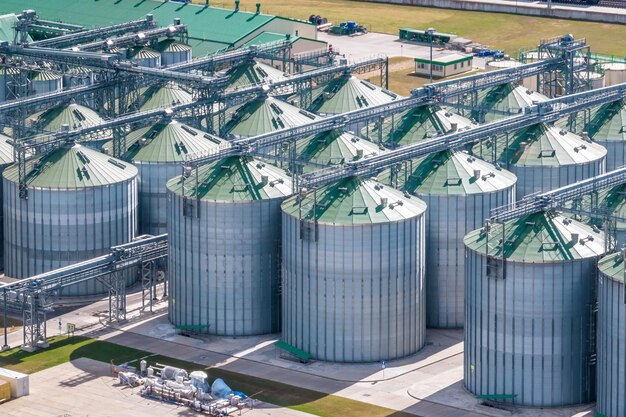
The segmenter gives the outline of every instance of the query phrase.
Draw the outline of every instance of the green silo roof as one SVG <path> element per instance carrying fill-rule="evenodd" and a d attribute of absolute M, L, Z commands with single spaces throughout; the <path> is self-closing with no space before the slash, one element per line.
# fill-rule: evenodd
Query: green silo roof
<path fill-rule="evenodd" d="M 158 43 L 155 49 L 161 52 L 187 52 L 192 50 L 191 46 L 181 43 L 174 39 L 168 38 L 163 40 Z"/>
<path fill-rule="evenodd" d="M 285 198 L 292 194 L 292 185 L 290 176 L 283 170 L 250 157 L 243 156 L 239 157 L 231 157 L 197 168 L 198 196 L 201 200 L 223 202 L 244 202 L 268 199 Z M 178 195 L 183 195 L 183 185 L 182 176 L 169 180 L 166 187 L 172 192 Z M 194 191 L 190 189 L 189 182 L 186 183 L 188 188 L 185 192 L 185 196 L 195 197 Z M 193 170 L 188 181 L 193 181 L 197 181 Z M 263 176 L 267 178 L 265 184 Z"/>
<path fill-rule="evenodd" d="M 14 33 L 15 35 L 14 27 L 18 20 L 17 16 L 11 13 L 11 14 L 0 15 L 0 41 L 6 41 L 12 43 L 14 40 Z M 27 41 L 32 43 L 32 38 L 28 34 Z M 15 10 L 15 12 L 19 12 L 21 10 Z"/>
<path fill-rule="evenodd" d="M 590 123 L 586 127 L 587 132 L 593 140 L 608 141 L 626 141 L 626 104 L 622 101 L 618 101 L 606 104 L 592 110 Z"/>
<path fill-rule="evenodd" d="M 12 164 L 14 160 L 13 146 L 7 142 L 12 139 L 7 136 L 0 134 L 0 165 L 5 165 Z"/>
<path fill-rule="evenodd" d="M 318 169 L 320 165 L 324 166 L 341 164 L 359 159 L 363 157 L 372 156 L 381 152 L 380 147 L 376 144 L 357 137 L 354 134 L 337 130 L 323 132 L 308 138 L 296 142 L 296 152 L 298 160 L 314 164 L 318 166 L 308 167 L 304 171 L 310 171 Z M 362 152 L 361 156 L 358 155 Z"/>
<path fill-rule="evenodd" d="M 598 264 L 598 268 L 601 273 L 614 280 L 623 283 L 625 282 L 625 270 L 624 259 L 623 254 L 619 252 L 609 255 L 608 255 L 599 260 Z"/>
<path fill-rule="evenodd" d="M 31 115 L 28 119 L 32 120 L 38 126 L 45 130 L 52 131 L 57 131 L 61 130 L 62 125 L 66 124 L 72 129 L 94 126 L 104 123 L 104 119 L 95 111 L 87 107 L 73 103 L 51 107 L 45 111 Z"/>
<path fill-rule="evenodd" d="M 331 81 L 324 89 L 322 93 L 313 101 L 310 110 L 317 113 L 324 114 L 337 114 L 381 104 L 389 103 L 400 97 L 394 93 L 383 89 L 363 80 L 361 80 L 353 76 L 344 76 Z"/>
<path fill-rule="evenodd" d="M 519 130 L 511 134 L 508 139 L 508 149 L 506 136 L 499 137 L 496 141 L 498 160 L 503 163 L 521 166 L 564 166 L 590 162 L 598 160 L 606 156 L 607 150 L 603 147 L 595 143 L 585 141 L 581 137 L 570 132 L 551 125 L 543 124 L 537 124 Z M 492 155 L 494 142 L 485 142 L 474 147 L 474 153 L 486 159 Z"/>
<path fill-rule="evenodd" d="M 153 49 L 143 46 L 145 47 L 140 47 L 132 49 L 130 52 L 130 57 L 133 59 L 141 59 L 160 58 L 160 53 Z"/>
<path fill-rule="evenodd" d="M 399 191 L 370 179 L 351 177 L 324 186 L 317 190 L 315 198 L 313 192 L 309 192 L 300 203 L 298 195 L 293 197 L 284 202 L 281 207 L 284 212 L 294 217 L 299 217 L 301 213 L 303 219 L 311 220 L 316 219 L 319 223 L 343 225 L 379 224 L 400 221 L 422 215 L 426 212 L 426 204 L 418 198 L 405 195 Z M 313 201 L 317 201 L 316 206 Z"/>
<path fill-rule="evenodd" d="M 27 183 L 29 187 L 44 188 L 75 189 L 108 185 L 133 179 L 138 173 L 137 168 L 132 165 L 78 144 L 61 147 L 39 158 L 33 158 L 27 162 Z M 15 183 L 19 182 L 18 166 L 14 165 L 5 170 L 3 175 L 6 179 Z"/>
<path fill-rule="evenodd" d="M 256 62 L 252 62 L 234 67 L 228 71 L 225 75 L 229 77 L 228 89 L 234 89 L 264 82 L 281 80 L 287 78 L 283 72 L 269 65 Z"/>
<path fill-rule="evenodd" d="M 608 189 L 603 189 L 592 195 L 587 194 L 581 198 L 574 201 L 567 202 L 565 207 L 572 210 L 576 213 L 579 213 L 584 220 L 589 218 L 583 213 L 594 212 L 605 213 L 618 218 L 626 218 L 626 184 L 624 184 Z M 626 221 L 616 220 L 616 227 L 622 230 L 626 229 Z M 593 218 L 590 223 L 598 224 L 604 221 L 599 218 Z"/>
<path fill-rule="evenodd" d="M 487 113 L 485 116 L 485 121 L 492 121 L 507 117 L 507 113 L 510 115 L 521 113 L 522 109 L 531 105 L 535 101 L 540 102 L 547 101 L 549 97 L 513 83 L 509 83 L 483 90 L 478 93 L 478 107 Z M 478 115 L 475 111 L 472 118 L 478 119 Z"/>
<path fill-rule="evenodd" d="M 34 81 L 55 81 L 61 79 L 62 77 L 61 75 L 50 71 L 38 71 L 36 72 L 35 72 L 31 79 Z"/>
<path fill-rule="evenodd" d="M 431 138 L 450 131 L 453 123 L 456 123 L 458 130 L 472 126 L 472 122 L 468 119 L 455 113 L 444 107 L 434 106 L 421 106 L 414 109 L 406 111 L 396 115 L 386 117 L 382 125 L 382 133 L 383 143 L 390 147 L 405 146 L 422 140 Z M 373 139 L 378 137 L 378 128 L 376 124 L 372 124 L 368 127 L 364 128 L 362 132 L 369 131 L 369 137 Z"/>
<path fill-rule="evenodd" d="M 138 129 L 128 134 L 125 139 L 127 152 L 123 159 L 142 162 L 184 162 L 188 155 L 203 155 L 215 151 L 227 141 L 221 139 L 202 131 L 191 127 L 174 120 L 157 123 L 151 126 Z M 112 148 L 112 142 L 108 142 L 105 147 Z"/>
<path fill-rule="evenodd" d="M 319 118 L 319 117 L 285 102 L 272 97 L 268 97 L 250 102 L 238 109 L 231 120 L 225 125 L 225 132 L 236 137 L 250 137 L 290 127 L 303 125 Z"/>
<path fill-rule="evenodd" d="M 512 187 L 517 181 L 517 177 L 511 172 L 497 168 L 493 165 L 464 152 L 448 151 L 443 151 L 423 158 L 414 160 L 410 163 L 403 164 L 396 176 L 397 180 L 397 187 L 412 194 L 433 195 L 467 195 L 494 192 Z M 391 170 L 387 169 L 378 175 L 378 179 L 385 184 L 391 184 Z"/>
<path fill-rule="evenodd" d="M 142 103 L 140 107 L 141 111 L 170 107 L 177 104 L 182 104 L 189 103 L 193 101 L 191 93 L 188 92 L 179 85 L 173 82 L 169 82 L 164 85 L 153 85 L 148 87 L 141 95 L 140 103 Z"/>
<path fill-rule="evenodd" d="M 467 234 L 464 239 L 466 247 L 479 253 L 487 254 L 487 240 L 489 245 L 489 255 L 502 257 L 504 243 L 504 252 L 506 260 L 535 263 L 544 263 L 589 258 L 604 255 L 604 233 L 596 232 L 589 226 L 554 212 L 539 212 L 506 222 L 504 226 L 504 238 L 501 224 L 491 224 L 489 234 L 482 229 L 475 230 Z M 572 238 L 572 234 L 577 234 L 578 238 L 575 242 Z"/>

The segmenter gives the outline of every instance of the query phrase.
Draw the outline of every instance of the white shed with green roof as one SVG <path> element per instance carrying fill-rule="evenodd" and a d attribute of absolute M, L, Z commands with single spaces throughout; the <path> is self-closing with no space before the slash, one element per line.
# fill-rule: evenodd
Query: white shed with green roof
<path fill-rule="evenodd" d="M 462 73 L 471 71 L 473 68 L 473 56 L 459 53 L 452 53 L 446 52 L 444 53 L 435 53 L 431 61 L 430 56 L 424 57 L 418 57 L 414 58 L 415 66 L 415 73 L 424 76 L 430 76 L 432 67 L 432 74 L 433 78 L 443 78 Z"/>

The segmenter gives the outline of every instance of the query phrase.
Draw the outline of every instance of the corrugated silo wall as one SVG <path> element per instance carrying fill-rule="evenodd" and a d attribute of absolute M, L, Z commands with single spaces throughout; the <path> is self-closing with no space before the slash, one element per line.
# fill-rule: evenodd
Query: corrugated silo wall
<path fill-rule="evenodd" d="M 139 172 L 139 229 L 141 234 L 161 235 L 167 232 L 167 190 L 166 185 L 167 181 L 181 174 L 182 170 L 180 163 L 152 163 L 143 161 L 134 163 Z"/>
<path fill-rule="evenodd" d="M 486 277 L 486 257 L 468 248 L 466 262 L 466 308 L 464 378 L 467 389 L 475 395 L 516 395 L 514 403 L 526 406 L 558 406 L 592 402 L 595 397 L 595 367 L 590 361 L 593 348 L 592 329 L 596 270 L 596 259 L 549 263 L 522 263 L 507 261 L 505 278 Z"/>
<path fill-rule="evenodd" d="M 425 310 L 424 265 L 425 219 L 423 215 L 396 222 L 347 226 L 324 224 L 318 224 L 317 243 L 313 237 L 313 222 L 303 222 L 292 216 L 283 213 L 283 341 L 311 354 L 316 359 L 339 362 L 366 362 L 397 359 L 417 352 L 425 344 Z M 301 240 L 301 223 L 305 227 Z"/>
<path fill-rule="evenodd" d="M 168 191 L 169 277 L 170 285 L 169 319 L 176 326 L 191 326 L 200 332 L 216 335 L 237 336 L 273 333 L 280 331 L 280 296 L 279 292 L 280 276 L 281 199 L 262 200 L 232 203 L 222 202 L 200 201 L 198 218 L 193 217 L 191 205 L 198 202 L 192 197 L 186 204 L 181 196 Z M 189 208 L 189 215 L 184 217 L 185 203 Z"/>
<path fill-rule="evenodd" d="M 19 194 L 19 185 L 3 178 L 4 235 L 5 275 L 16 278 L 25 278 L 109 253 L 110 247 L 131 241 L 137 233 L 137 179 L 130 180 L 105 186 L 73 189 L 28 188 L 28 199 L 20 199 Z M 64 288 L 62 296 L 80 296 L 104 293 L 107 289 L 104 285 L 94 280 Z M 130 284 L 136 280 L 136 274 L 129 273 L 127 281 Z"/>
<path fill-rule="evenodd" d="M 598 373 L 598 383 L 596 411 L 608 417 L 619 417 L 626 416 L 626 316 L 624 300 L 625 295 L 623 283 L 615 281 L 600 273 L 598 282 L 598 301 L 599 307 L 597 327 Z"/>
<path fill-rule="evenodd" d="M 428 207 L 427 221 L 426 274 L 427 302 L 427 326 L 435 328 L 458 328 L 464 325 L 465 248 L 463 242 L 465 234 L 483 225 L 491 209 L 515 202 L 515 187 L 510 187 L 500 191 L 462 196 L 431 195 L 417 194 L 420 198 L 426 202 Z"/>
<path fill-rule="evenodd" d="M 558 167 L 524 166 L 514 165 L 510 165 L 507 169 L 515 174 L 518 178 L 516 189 L 516 198 L 519 200 L 524 196 L 535 192 L 551 190 L 601 174 L 605 172 L 605 158 L 583 164 L 570 165 Z"/>
<path fill-rule="evenodd" d="M 597 143 L 607 149 L 606 164 L 606 171 L 611 171 L 623 166 L 626 165 L 626 141 L 618 140 L 607 141 L 599 140 L 593 140 Z"/>

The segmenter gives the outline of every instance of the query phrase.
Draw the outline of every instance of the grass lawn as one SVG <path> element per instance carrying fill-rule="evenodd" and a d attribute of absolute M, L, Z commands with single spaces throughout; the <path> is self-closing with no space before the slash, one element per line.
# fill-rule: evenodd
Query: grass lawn
<path fill-rule="evenodd" d="M 159 363 L 184 368 L 189 371 L 203 369 L 209 374 L 210 379 L 223 378 L 230 387 L 254 396 L 262 401 L 323 417 L 416 417 L 414 415 L 337 396 L 292 386 L 277 382 L 236 373 L 216 368 L 206 368 L 201 365 L 162 356 L 152 356 L 147 359 L 149 364 Z M 21 372 L 31 374 L 79 358 L 88 358 L 108 363 L 112 362 L 118 364 L 136 360 L 151 355 L 151 353 L 103 341 L 76 336 L 72 338 L 56 337 L 49 339 L 50 348 L 32 353 L 23 352 L 18 348 L 0 353 L 0 366 Z"/>
<path fill-rule="evenodd" d="M 568 33 L 587 38 L 593 52 L 607 55 L 626 56 L 626 25 L 610 24 L 493 13 L 454 10 L 374 3 L 351 0 L 261 0 L 263 13 L 308 20 L 311 14 L 321 15 L 334 23 L 352 20 L 367 26 L 370 31 L 398 34 L 398 29 L 402 27 L 421 28 L 434 27 L 441 32 L 454 33 L 477 42 L 505 50 L 510 54 L 516 54 L 520 49 L 535 47 L 540 39 L 558 36 Z M 211 4 L 217 7 L 234 8 L 234 1 L 226 0 L 211 0 Z M 253 11 L 258 0 L 241 0 L 241 6 L 243 10 Z M 204 3 L 204 0 L 193 0 L 197 3 Z"/>

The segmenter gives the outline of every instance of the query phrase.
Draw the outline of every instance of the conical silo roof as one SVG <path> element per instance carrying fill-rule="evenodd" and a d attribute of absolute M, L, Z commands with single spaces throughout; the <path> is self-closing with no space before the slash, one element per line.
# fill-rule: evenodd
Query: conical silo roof
<path fill-rule="evenodd" d="M 599 160 L 606 156 L 607 152 L 601 145 L 583 140 L 580 136 L 552 125 L 542 124 L 536 124 L 512 133 L 508 139 L 508 150 L 507 146 L 507 139 L 503 137 L 498 138 L 496 142 L 498 158 L 502 163 L 521 166 L 562 166 L 586 163 Z M 494 143 L 484 143 L 474 148 L 474 152 L 480 156 L 482 151 L 484 158 L 491 156 Z"/>
<path fill-rule="evenodd" d="M 401 97 L 396 94 L 353 76 L 344 76 L 331 81 L 324 89 L 322 94 L 317 97 L 312 104 L 310 110 L 316 113 L 323 114 L 337 114 L 377 105 L 391 102 Z"/>
<path fill-rule="evenodd" d="M 590 121 L 586 128 L 590 137 L 594 140 L 607 141 L 626 141 L 626 104 L 622 101 L 615 101 L 617 102 L 608 103 L 592 110 Z"/>
<path fill-rule="evenodd" d="M 188 156 L 197 155 L 205 155 L 215 151 L 227 141 L 173 120 L 167 120 L 133 131 L 126 136 L 126 146 L 127 152 L 125 156 L 126 160 L 145 162 L 184 162 Z M 109 142 L 104 146 L 111 149 L 113 144 Z"/>
<path fill-rule="evenodd" d="M 131 59 L 149 59 L 160 58 L 160 53 L 153 49 L 148 47 L 143 46 L 135 48 L 129 51 L 129 56 L 130 54 Z"/>
<path fill-rule="evenodd" d="M 76 129 L 86 127 L 96 126 L 104 123 L 104 119 L 95 111 L 87 107 L 74 103 L 52 107 L 45 111 L 31 115 L 29 118 L 34 124 L 43 129 L 49 131 L 59 131 L 65 123 L 71 129 Z"/>
<path fill-rule="evenodd" d="M 381 150 L 378 145 L 364 139 L 358 137 L 351 133 L 337 130 L 331 131 L 323 132 L 303 140 L 297 141 L 296 148 L 297 160 L 315 165 L 309 169 L 312 170 L 319 169 L 320 166 L 336 165 L 366 157 L 378 154 Z"/>
<path fill-rule="evenodd" d="M 147 88 L 141 95 L 140 103 L 142 103 L 140 107 L 141 111 L 151 110 L 161 108 L 167 108 L 179 104 L 191 103 L 193 100 L 191 93 L 185 90 L 179 85 L 173 82 L 169 82 L 164 85 L 154 85 Z"/>
<path fill-rule="evenodd" d="M 615 253 L 604 257 L 598 261 L 598 268 L 601 273 L 615 281 L 619 282 L 624 283 L 626 278 L 624 271 L 625 271 L 625 267 L 624 256 L 620 253 Z"/>
<path fill-rule="evenodd" d="M 292 187 L 291 178 L 284 170 L 247 156 L 229 157 L 197 168 L 197 181 L 199 185 L 197 195 L 201 200 L 221 202 L 240 202 L 284 198 L 292 194 Z M 179 176 L 167 182 L 167 188 L 173 193 L 190 197 L 196 197 L 195 190 L 189 186 L 190 181 L 196 182 L 196 173 L 192 171 L 187 182 L 185 189 L 183 189 L 183 178 Z"/>
<path fill-rule="evenodd" d="M 58 148 L 38 158 L 33 158 L 27 162 L 27 183 L 29 187 L 39 188 L 74 189 L 103 186 L 130 180 L 137 176 L 138 170 L 133 165 L 111 157 L 95 150 L 76 144 Z M 4 171 L 4 178 L 17 184 L 19 180 L 18 166 L 13 165 Z"/>
<path fill-rule="evenodd" d="M 174 39 L 169 38 L 163 40 L 158 43 L 155 49 L 160 52 L 188 52 L 192 50 L 191 46 L 177 41 Z"/>
<path fill-rule="evenodd" d="M 12 145 L 10 145 L 8 141 L 12 139 L 11 138 L 0 133 L 0 166 L 8 165 L 13 163 L 14 159 L 14 150 Z"/>
<path fill-rule="evenodd" d="M 597 257 L 603 255 L 605 251 L 604 236 L 603 232 L 597 232 L 590 226 L 566 217 L 559 213 L 541 211 L 504 223 L 504 236 L 501 224 L 492 224 L 488 233 L 481 229 L 470 232 L 464 239 L 466 247 L 479 253 L 502 257 L 503 249 L 506 259 L 512 261 L 540 263 L 567 261 Z"/>
<path fill-rule="evenodd" d="M 235 137 L 249 137 L 286 128 L 303 125 L 319 118 L 319 117 L 285 102 L 272 97 L 267 97 L 250 102 L 239 108 L 231 120 L 226 124 L 225 129 L 226 133 Z"/>
<path fill-rule="evenodd" d="M 383 143 L 389 147 L 395 147 L 408 145 L 422 140 L 432 138 L 450 132 L 453 124 L 456 124 L 458 130 L 466 128 L 473 125 L 472 121 L 451 111 L 445 107 L 433 106 L 421 106 L 414 109 L 406 111 L 396 115 L 386 117 L 382 125 L 382 133 Z M 374 123 L 363 129 L 362 132 L 366 132 L 373 141 L 379 137 L 378 128 Z"/>
<path fill-rule="evenodd" d="M 32 81 L 55 81 L 61 79 L 62 77 L 61 75 L 50 71 L 35 71 L 31 78 Z"/>
<path fill-rule="evenodd" d="M 478 95 L 478 107 L 485 113 L 485 121 L 491 121 L 503 118 L 512 115 L 520 113 L 522 109 L 530 106 L 535 102 L 543 102 L 549 100 L 546 96 L 516 84 L 510 83 L 490 88 L 479 92 Z M 474 114 L 473 118 L 478 120 L 478 114 Z"/>
<path fill-rule="evenodd" d="M 494 192 L 512 187 L 517 181 L 517 177 L 511 172 L 496 167 L 489 163 L 463 152 L 457 151 L 443 151 L 415 160 L 411 164 L 403 165 L 395 176 L 396 180 L 392 184 L 402 190 L 412 194 L 435 195 L 467 195 Z M 391 171 L 387 169 L 377 177 L 380 181 L 387 184 L 391 182 Z"/>
<path fill-rule="evenodd" d="M 418 198 L 409 196 L 393 188 L 385 186 L 374 180 L 357 177 L 350 177 L 324 186 L 318 189 L 315 194 L 310 191 L 301 202 L 298 196 L 290 198 L 281 205 L 283 212 L 294 217 L 300 217 L 309 220 L 316 219 L 318 223 L 342 225 L 377 224 L 399 221 L 423 215 L 426 210 L 426 204 Z"/>
<path fill-rule="evenodd" d="M 269 65 L 258 62 L 249 62 L 235 67 L 226 72 L 225 76 L 229 77 L 228 89 L 234 89 L 260 83 L 277 81 L 286 79 L 285 73 Z"/>

